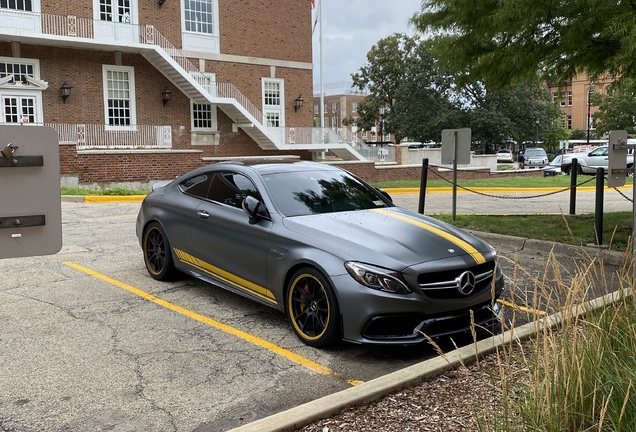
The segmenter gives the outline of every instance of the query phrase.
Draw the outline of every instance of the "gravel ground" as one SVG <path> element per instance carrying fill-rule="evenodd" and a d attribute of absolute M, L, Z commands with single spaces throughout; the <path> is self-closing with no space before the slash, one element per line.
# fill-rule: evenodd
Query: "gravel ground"
<path fill-rule="evenodd" d="M 477 426 L 475 412 L 481 410 L 486 414 L 501 411 L 500 397 L 499 361 L 496 354 L 491 354 L 478 363 L 456 370 L 450 371 L 432 380 L 387 396 L 371 404 L 347 409 L 339 415 L 305 426 L 299 432 L 389 432 L 426 431 L 461 432 L 477 430 Z M 512 373 L 511 368 L 520 366 L 506 365 L 506 375 Z"/>

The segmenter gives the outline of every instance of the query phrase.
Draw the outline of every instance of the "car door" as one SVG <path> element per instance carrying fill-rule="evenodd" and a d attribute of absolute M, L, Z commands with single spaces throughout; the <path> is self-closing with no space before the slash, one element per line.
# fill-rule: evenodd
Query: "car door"
<path fill-rule="evenodd" d="M 607 170 L 609 161 L 608 154 L 608 147 L 600 147 L 587 154 L 589 155 L 585 158 L 588 169 L 595 170 L 600 167 Z"/>
<path fill-rule="evenodd" d="M 262 218 L 257 224 L 250 224 L 248 217 L 241 207 L 243 199 L 246 195 L 251 195 L 260 200 L 260 194 L 250 179 L 241 173 L 229 171 L 215 172 L 206 199 L 201 201 L 194 211 L 195 215 L 191 228 L 193 254 L 204 263 L 203 267 L 208 274 L 220 279 L 245 293 L 270 302 L 274 301 L 273 296 L 266 290 L 267 282 L 267 255 L 270 245 L 271 221 Z"/>

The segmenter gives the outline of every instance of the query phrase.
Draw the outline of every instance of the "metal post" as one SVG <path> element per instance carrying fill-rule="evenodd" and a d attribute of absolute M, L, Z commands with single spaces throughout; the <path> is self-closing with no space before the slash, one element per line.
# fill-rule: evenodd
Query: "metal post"
<path fill-rule="evenodd" d="M 590 84 L 587 94 L 588 98 L 588 109 L 586 123 L 587 121 L 587 146 L 589 146 L 590 142 L 590 126 L 591 102 L 591 95 L 593 88 Z"/>
<path fill-rule="evenodd" d="M 570 209 L 569 214 L 574 216 L 576 205 L 576 190 L 578 170 L 578 159 L 573 157 L 572 164 L 570 170 L 571 179 L 570 192 Z"/>
<path fill-rule="evenodd" d="M 596 245 L 602 245 L 603 239 L 603 211 L 604 189 L 604 168 L 597 168 L 596 173 L 596 190 L 595 213 L 595 235 Z"/>
<path fill-rule="evenodd" d="M 428 158 L 424 158 L 422 164 L 421 178 L 420 185 L 420 191 L 418 209 L 418 213 L 424 214 L 425 200 L 427 183 L 428 165 L 429 161 Z"/>
<path fill-rule="evenodd" d="M 457 165 L 458 143 L 458 135 L 457 131 L 454 131 L 454 142 L 453 165 L 453 180 L 452 203 L 452 221 L 456 221 L 456 212 L 457 190 Z"/>

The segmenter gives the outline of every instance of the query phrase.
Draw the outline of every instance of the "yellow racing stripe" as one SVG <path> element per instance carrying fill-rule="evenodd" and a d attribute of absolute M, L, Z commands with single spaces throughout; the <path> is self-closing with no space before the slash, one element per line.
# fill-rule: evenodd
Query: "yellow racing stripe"
<path fill-rule="evenodd" d="M 454 244 L 462 249 L 467 253 L 473 257 L 477 264 L 481 264 L 486 262 L 485 257 L 480 252 L 467 242 L 453 235 L 433 226 L 427 224 L 419 220 L 385 209 L 380 208 L 371 210 L 376 212 L 422 228 L 439 236 Z"/>
<path fill-rule="evenodd" d="M 276 304 L 276 300 L 273 294 L 270 290 L 248 281 L 230 273 L 212 265 L 189 254 L 179 249 L 174 248 L 175 253 L 180 261 L 222 280 L 231 285 L 256 296 L 269 302 Z"/>

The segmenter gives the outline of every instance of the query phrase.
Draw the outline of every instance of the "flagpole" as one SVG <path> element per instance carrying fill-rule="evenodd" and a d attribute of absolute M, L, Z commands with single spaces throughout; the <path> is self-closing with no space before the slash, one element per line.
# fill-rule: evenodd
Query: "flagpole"
<path fill-rule="evenodd" d="M 322 36 L 322 0 L 319 0 L 319 4 L 318 17 L 320 21 L 319 24 L 319 52 L 320 74 L 319 78 L 320 82 L 320 122 L 321 128 L 325 128 L 324 121 L 324 103 L 323 80 L 323 67 Z"/>

